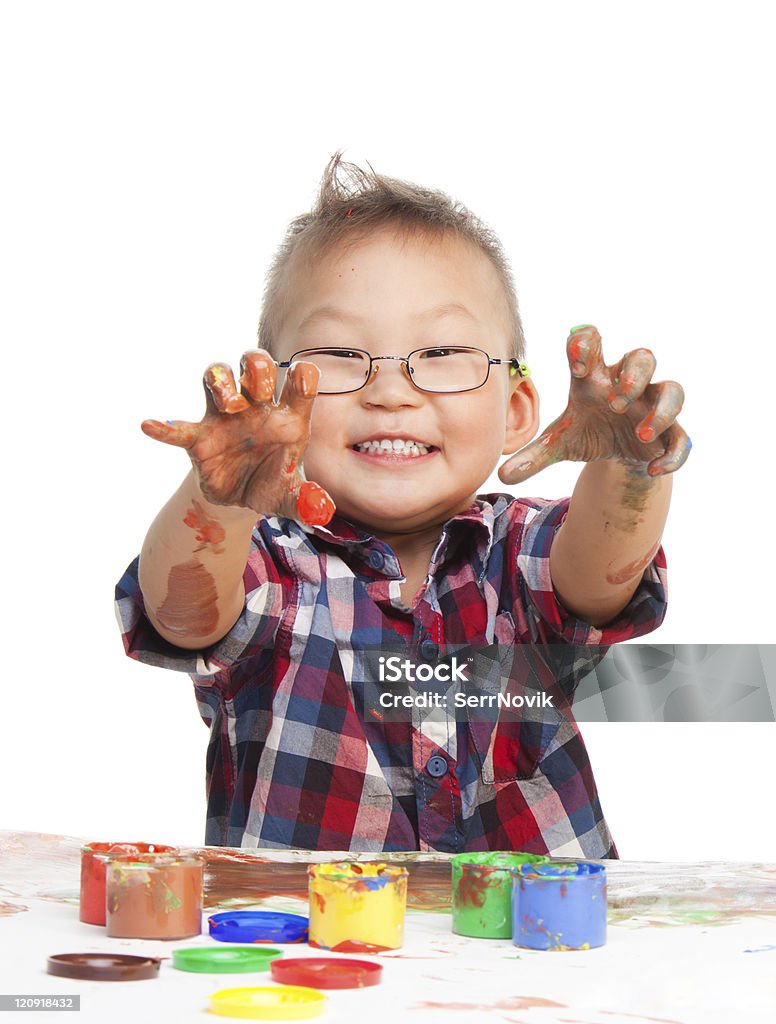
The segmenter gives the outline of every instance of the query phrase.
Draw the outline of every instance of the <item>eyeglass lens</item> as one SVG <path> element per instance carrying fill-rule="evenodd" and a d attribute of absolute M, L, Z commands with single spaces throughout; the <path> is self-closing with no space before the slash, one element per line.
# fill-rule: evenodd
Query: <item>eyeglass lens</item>
<path fill-rule="evenodd" d="M 411 378 L 419 389 L 434 392 L 449 392 L 470 390 L 480 386 L 487 380 L 489 364 L 488 356 L 480 350 L 462 347 L 441 347 L 421 349 L 410 356 L 408 363 Z M 367 380 L 370 366 L 369 356 L 361 352 L 344 349 L 319 349 L 300 352 L 295 358 L 313 363 L 318 366 L 321 374 L 318 388 L 319 393 L 352 391 L 361 388 Z"/>

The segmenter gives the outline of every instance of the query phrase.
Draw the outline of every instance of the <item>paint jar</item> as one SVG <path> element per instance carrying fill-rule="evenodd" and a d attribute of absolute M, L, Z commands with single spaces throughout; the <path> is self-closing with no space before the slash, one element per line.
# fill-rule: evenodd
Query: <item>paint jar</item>
<path fill-rule="evenodd" d="M 512 883 L 511 868 L 528 863 L 548 862 L 547 856 L 515 852 L 460 853 L 452 858 L 452 929 L 456 934 L 484 938 L 512 938 L 512 916 L 511 905 Z"/>
<path fill-rule="evenodd" d="M 156 939 L 181 939 L 201 934 L 202 891 L 204 862 L 200 856 L 160 853 L 141 855 L 132 860 L 113 860 L 107 864 L 106 881 L 106 902 L 107 934 L 112 937 Z"/>
<path fill-rule="evenodd" d="M 513 883 L 512 900 L 513 922 L 513 943 L 518 946 L 544 950 L 579 950 L 602 946 L 606 940 L 607 901 L 605 867 L 597 863 L 556 861 L 532 865 L 523 865 L 512 869 Z"/>
<path fill-rule="evenodd" d="M 177 848 L 171 846 L 138 842 L 92 842 L 81 847 L 80 906 L 79 918 L 82 922 L 104 926 L 106 922 L 106 866 L 110 859 L 120 859 L 131 860 L 142 854 L 158 852 L 168 852 L 177 853 Z"/>
<path fill-rule="evenodd" d="M 371 953 L 400 947 L 403 942 L 408 873 L 406 868 L 382 863 L 351 863 L 336 862 L 309 865 L 309 945 L 336 952 Z"/>

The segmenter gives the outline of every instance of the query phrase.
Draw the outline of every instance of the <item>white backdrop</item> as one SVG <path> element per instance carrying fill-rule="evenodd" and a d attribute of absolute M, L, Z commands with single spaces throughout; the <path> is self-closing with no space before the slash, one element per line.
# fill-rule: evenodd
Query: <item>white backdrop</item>
<path fill-rule="evenodd" d="M 0 827 L 189 843 L 204 836 L 204 758 L 207 736 L 186 677 L 138 666 L 124 657 L 112 610 L 113 585 L 137 552 L 150 519 L 187 471 L 186 454 L 151 442 L 138 430 L 141 418 L 200 418 L 202 370 L 213 359 L 233 361 L 254 344 L 264 272 L 290 218 L 310 207 L 325 162 L 337 148 L 382 172 L 438 187 L 464 202 L 499 233 L 512 260 L 545 426 L 564 406 L 568 378 L 563 344 L 570 324 L 595 322 L 610 358 L 641 344 L 655 349 L 659 378 L 678 378 L 688 391 L 682 419 L 696 446 L 678 478 L 665 542 L 671 576 L 667 622 L 651 639 L 668 643 L 773 641 L 771 606 L 774 553 L 769 512 L 774 314 L 773 66 L 768 3 L 456 3 L 327 4 L 27 2 L 3 4 L 0 26 L 2 262 L 4 537 L 3 549 L 4 715 Z M 601 724 L 584 726 L 607 818 L 623 858 L 776 859 L 776 829 L 763 799 L 776 769 L 775 725 Z M 562 464 L 519 488 L 549 498 L 570 492 L 578 469 Z"/>

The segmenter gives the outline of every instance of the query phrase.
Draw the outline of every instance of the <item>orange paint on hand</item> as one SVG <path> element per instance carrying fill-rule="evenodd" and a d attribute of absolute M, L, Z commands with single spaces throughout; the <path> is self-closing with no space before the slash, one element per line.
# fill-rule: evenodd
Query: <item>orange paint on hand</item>
<path fill-rule="evenodd" d="M 334 515 L 336 508 L 333 501 L 326 491 L 316 483 L 304 481 L 300 486 L 299 495 L 297 499 L 297 511 L 300 519 L 310 525 L 326 525 Z"/>
<path fill-rule="evenodd" d="M 545 443 L 551 446 L 555 445 L 560 437 L 567 432 L 573 422 L 572 416 L 564 415 L 548 428 L 548 432 L 546 438 Z"/>
<path fill-rule="evenodd" d="M 193 499 L 192 507 L 187 513 L 183 520 L 184 524 L 198 531 L 195 535 L 196 539 L 202 545 L 195 551 L 200 551 L 210 547 L 215 555 L 223 553 L 223 544 L 227 532 L 218 520 L 209 516 L 201 504 Z"/>
<path fill-rule="evenodd" d="M 641 441 L 646 443 L 652 440 L 654 433 L 654 431 L 651 425 L 655 415 L 653 411 L 649 415 L 642 426 L 637 432 L 637 434 Z"/>
<path fill-rule="evenodd" d="M 233 414 L 241 412 L 248 408 L 250 404 L 244 396 L 240 394 L 235 394 L 226 399 L 225 406 L 225 411 L 229 414 Z"/>

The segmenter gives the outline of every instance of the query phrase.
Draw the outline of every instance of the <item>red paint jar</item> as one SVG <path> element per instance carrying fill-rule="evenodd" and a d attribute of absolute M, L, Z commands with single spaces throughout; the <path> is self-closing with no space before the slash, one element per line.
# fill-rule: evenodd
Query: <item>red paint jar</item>
<path fill-rule="evenodd" d="M 107 935 L 113 937 L 153 939 L 182 939 L 201 934 L 202 921 L 202 893 L 204 866 L 203 858 L 193 855 L 157 853 L 141 855 L 133 859 L 111 859 L 106 869 L 106 913 Z"/>
<path fill-rule="evenodd" d="M 111 858 L 133 859 L 141 854 L 160 852 L 177 853 L 177 848 L 168 845 L 128 842 L 111 843 L 107 842 L 96 842 L 83 845 L 81 849 L 80 908 L 80 917 L 81 922 L 104 926 L 106 922 L 105 899 L 106 865 Z"/>

